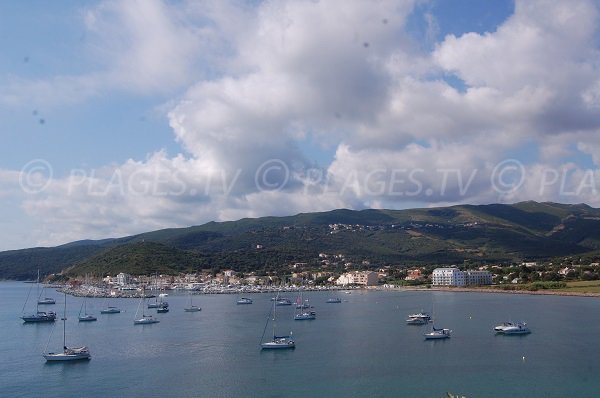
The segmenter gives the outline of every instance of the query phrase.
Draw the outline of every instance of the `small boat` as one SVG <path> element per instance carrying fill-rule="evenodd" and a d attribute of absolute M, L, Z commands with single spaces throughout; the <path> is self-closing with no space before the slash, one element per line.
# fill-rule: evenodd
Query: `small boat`
<path fill-rule="evenodd" d="M 294 320 L 312 320 L 316 319 L 316 312 L 314 311 L 305 311 L 294 316 Z"/>
<path fill-rule="evenodd" d="M 144 310 L 143 301 L 145 297 L 144 291 L 140 298 L 140 303 L 138 304 L 138 308 L 135 315 L 134 321 L 134 325 L 141 325 L 158 323 L 161 322 L 157 319 L 156 319 L 151 315 L 145 315 Z M 141 305 L 142 309 L 142 316 L 141 318 L 137 318 L 137 314 Z"/>
<path fill-rule="evenodd" d="M 86 322 L 97 321 L 97 318 L 91 314 L 87 314 L 87 298 L 84 298 L 84 301 L 80 310 L 78 317 L 79 322 Z M 82 313 L 82 309 L 83 311 L 83 316 Z"/>
<path fill-rule="evenodd" d="M 109 306 L 106 308 L 101 310 L 100 313 L 103 314 L 116 314 L 121 312 L 119 308 L 113 306 Z"/>
<path fill-rule="evenodd" d="M 63 351 L 58 353 L 48 352 L 42 354 L 47 362 L 63 361 L 86 360 L 91 359 L 91 355 L 89 350 L 86 346 L 76 347 L 68 347 L 66 343 L 66 292 L 65 294 L 65 301 L 63 321 Z"/>
<path fill-rule="evenodd" d="M 292 305 L 292 301 L 290 299 L 286 298 L 280 298 L 275 301 L 275 305 L 278 306 L 290 306 Z"/>
<path fill-rule="evenodd" d="M 439 339 L 445 339 L 450 338 L 450 335 L 452 331 L 449 329 L 438 329 L 434 327 L 433 327 L 431 332 L 423 334 L 426 340 Z"/>
<path fill-rule="evenodd" d="M 34 314 L 24 315 L 20 318 L 25 322 L 29 322 L 31 323 L 38 322 L 54 322 L 56 319 L 56 313 L 52 311 L 45 312 L 43 311 L 38 311 Z"/>
<path fill-rule="evenodd" d="M 422 319 L 428 322 L 429 321 L 431 320 L 431 315 L 430 315 L 426 312 L 421 311 L 420 313 L 408 315 L 409 319 L 413 318 L 418 319 Z"/>
<path fill-rule="evenodd" d="M 451 337 L 452 330 L 444 328 L 436 328 L 432 322 L 432 331 L 424 334 L 425 340 L 430 340 L 447 339 Z M 430 315 L 422 311 L 421 313 L 409 316 L 409 318 L 413 318 L 426 320 L 428 323 L 431 318 Z M 432 312 L 433 314 L 433 309 Z"/>
<path fill-rule="evenodd" d="M 36 303 L 36 312 L 32 314 L 22 314 L 21 319 L 26 323 L 30 323 L 53 322 L 56 320 L 56 313 L 52 311 L 39 311 L 39 299 Z M 40 290 L 39 289 L 39 269 L 38 271 L 38 275 L 36 283 L 36 289 Z M 23 308 L 27 305 L 27 302 L 31 292 L 32 285 L 29 290 L 27 298 Z"/>
<path fill-rule="evenodd" d="M 406 321 L 407 324 L 410 325 L 423 325 L 428 323 L 428 320 L 421 318 L 416 318 L 409 317 Z"/>
<path fill-rule="evenodd" d="M 516 325 L 512 322 L 503 322 L 503 323 L 494 327 L 494 331 L 499 332 L 501 332 L 505 329 L 503 328 L 514 326 Z"/>
<path fill-rule="evenodd" d="M 272 308 L 264 328 L 263 335 L 261 338 L 261 349 L 265 350 L 282 349 L 295 349 L 295 341 L 291 339 L 291 334 L 278 336 L 275 332 L 276 326 L 276 311 L 277 301 L 274 301 Z M 271 341 L 262 342 L 266 331 L 266 330 L 271 319 L 271 313 L 273 316 L 272 320 L 273 328 L 273 333 Z"/>
<path fill-rule="evenodd" d="M 136 319 L 134 321 L 134 325 L 139 325 L 159 323 L 160 321 L 156 319 L 151 315 L 143 315 L 142 318 Z"/>
<path fill-rule="evenodd" d="M 43 287 L 38 297 L 38 299 L 37 303 L 40 305 L 51 305 L 56 304 L 56 303 L 55 299 L 48 297 L 41 297 L 44 293 L 46 289 L 47 288 Z M 38 270 L 38 284 L 39 282 L 39 268 Z"/>
<path fill-rule="evenodd" d="M 169 312 L 168 304 L 164 303 L 161 303 L 157 308 L 157 313 L 164 313 Z"/>
<path fill-rule="evenodd" d="M 341 298 L 337 298 L 338 297 L 334 298 L 330 298 L 326 300 L 326 303 L 340 303 L 342 302 Z"/>
<path fill-rule="evenodd" d="M 503 327 L 501 331 L 496 331 L 500 334 L 509 335 L 520 335 L 527 334 L 531 333 L 531 331 L 527 326 L 527 324 L 523 322 L 524 323 L 518 323 L 516 324 Z"/>
<path fill-rule="evenodd" d="M 240 305 L 251 304 L 253 303 L 253 300 L 249 298 L 246 298 L 242 297 L 241 299 L 237 300 L 236 304 Z"/>
<path fill-rule="evenodd" d="M 274 336 L 272 341 L 266 342 L 261 344 L 261 349 L 295 349 L 295 342 L 288 336 Z"/>
<path fill-rule="evenodd" d="M 300 295 L 297 299 L 297 304 L 296 309 L 301 310 L 296 313 L 293 320 L 312 320 L 316 319 L 316 311 L 306 310 L 306 309 L 310 308 L 309 300 L 307 298 L 304 302 L 301 292 Z"/>
<path fill-rule="evenodd" d="M 190 303 L 189 307 L 184 308 L 184 311 L 187 312 L 197 312 L 201 311 L 201 308 L 195 305 L 193 305 L 192 299 L 192 295 L 190 292 Z"/>

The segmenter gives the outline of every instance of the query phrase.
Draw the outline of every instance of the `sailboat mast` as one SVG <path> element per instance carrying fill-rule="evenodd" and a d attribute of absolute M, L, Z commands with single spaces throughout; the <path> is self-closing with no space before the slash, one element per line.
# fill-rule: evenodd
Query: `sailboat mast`
<path fill-rule="evenodd" d="M 64 306 L 63 325 L 63 347 L 65 351 L 66 349 L 66 300 L 67 296 L 65 291 L 64 296 Z"/>
<path fill-rule="evenodd" d="M 36 315 L 39 311 L 39 295 L 40 295 L 39 291 L 40 275 L 40 271 L 38 267 L 37 281 L 36 286 L 36 296 L 37 294 L 36 303 Z"/>

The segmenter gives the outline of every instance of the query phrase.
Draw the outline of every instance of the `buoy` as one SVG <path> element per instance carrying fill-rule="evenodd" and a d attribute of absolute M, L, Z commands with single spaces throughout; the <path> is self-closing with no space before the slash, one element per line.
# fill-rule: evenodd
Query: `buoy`
<path fill-rule="evenodd" d="M 525 356 L 524 357 L 523 355 L 522 360 L 525 361 Z"/>

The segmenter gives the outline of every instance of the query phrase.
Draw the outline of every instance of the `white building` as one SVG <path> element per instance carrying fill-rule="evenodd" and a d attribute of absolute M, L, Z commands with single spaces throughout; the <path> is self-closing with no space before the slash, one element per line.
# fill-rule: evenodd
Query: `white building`
<path fill-rule="evenodd" d="M 434 286 L 456 286 L 479 285 L 488 285 L 492 284 L 492 274 L 488 271 L 473 270 L 465 271 L 461 271 L 455 267 L 447 267 L 443 268 L 438 268 L 433 271 L 432 278 L 432 282 Z"/>
<path fill-rule="evenodd" d="M 336 285 L 358 285 L 373 286 L 377 285 L 378 281 L 378 277 L 376 272 L 368 271 L 355 271 L 342 274 L 336 281 Z"/>
<path fill-rule="evenodd" d="M 122 286 L 129 284 L 131 279 L 130 275 L 124 273 L 120 273 L 116 276 L 117 280 L 117 284 L 121 285 Z"/>
<path fill-rule="evenodd" d="M 447 267 L 445 268 L 437 268 L 433 271 L 432 276 L 432 284 L 435 286 L 466 286 L 465 273 L 461 271 L 455 267 Z"/>

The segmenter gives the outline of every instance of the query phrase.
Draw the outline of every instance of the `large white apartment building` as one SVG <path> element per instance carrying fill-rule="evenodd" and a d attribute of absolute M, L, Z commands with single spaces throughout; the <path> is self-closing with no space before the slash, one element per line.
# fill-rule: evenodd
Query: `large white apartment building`
<path fill-rule="evenodd" d="M 433 271 L 432 278 L 432 284 L 435 286 L 456 286 L 479 285 L 488 285 L 492 283 L 492 274 L 488 271 L 476 271 L 472 270 L 466 271 L 462 271 L 455 267 L 445 267 L 443 268 L 438 268 Z"/>
<path fill-rule="evenodd" d="M 378 281 L 378 276 L 376 272 L 368 271 L 352 271 L 354 272 L 343 273 L 336 281 L 336 285 L 358 285 L 373 286 L 377 285 Z"/>

